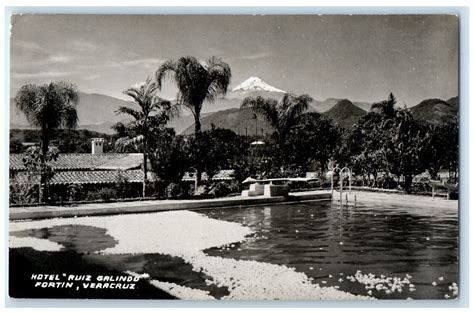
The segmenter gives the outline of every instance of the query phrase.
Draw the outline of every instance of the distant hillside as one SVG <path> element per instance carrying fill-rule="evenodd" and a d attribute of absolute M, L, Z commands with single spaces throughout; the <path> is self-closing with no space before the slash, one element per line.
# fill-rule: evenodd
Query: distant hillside
<path fill-rule="evenodd" d="M 234 108 L 211 113 L 210 113 L 201 120 L 203 130 L 211 129 L 211 124 L 213 124 L 217 127 L 230 129 L 239 134 L 245 134 L 245 130 L 247 127 L 247 135 L 255 135 L 255 120 L 253 111 L 249 108 L 240 110 L 241 109 Z M 332 119 L 341 126 L 347 128 L 351 128 L 353 123 L 356 123 L 360 117 L 366 114 L 364 110 L 355 105 L 347 99 L 339 100 L 332 105 L 331 102 L 335 99 L 332 99 L 325 102 L 324 106 L 332 106 L 329 110 L 323 113 L 326 116 Z M 262 134 L 262 127 L 263 129 L 263 133 L 272 133 L 273 131 L 269 124 L 260 116 L 258 118 L 258 134 Z M 181 134 L 192 134 L 194 131 L 194 123 L 193 123 Z M 317 111 L 314 106 L 310 106 L 308 112 Z"/>
<path fill-rule="evenodd" d="M 445 101 L 453 106 L 454 109 L 455 107 L 458 112 L 459 110 L 459 98 L 460 97 L 456 96 L 451 98 Z"/>
<path fill-rule="evenodd" d="M 114 137 L 107 134 L 85 130 L 73 130 L 69 131 L 65 130 L 54 130 L 51 135 L 51 140 L 50 144 L 57 147 L 61 153 L 91 153 L 91 138 L 105 138 L 104 152 L 114 152 Z M 22 153 L 27 147 L 20 144 L 22 143 L 39 143 L 40 139 L 40 130 L 22 129 L 10 129 L 10 153 Z"/>
<path fill-rule="evenodd" d="M 459 109 L 459 101 L 458 97 L 453 97 L 446 101 L 439 99 L 428 99 L 424 100 L 415 106 L 410 109 L 415 119 L 429 123 L 437 125 L 445 123 L 453 120 L 457 116 Z"/>
<path fill-rule="evenodd" d="M 343 100 L 344 99 L 332 98 L 327 98 L 327 99 L 323 101 L 313 100 L 314 101 L 310 103 L 310 106 L 316 111 L 322 113 L 327 111 L 334 107 L 336 104 Z M 371 104 L 366 102 L 353 102 L 353 104 L 367 112 L 370 110 Z"/>
<path fill-rule="evenodd" d="M 321 113 L 327 111 L 336 105 L 339 100 L 340 102 L 340 99 L 333 98 L 329 98 L 323 101 L 315 100 L 313 100 L 310 104 L 310 106 L 314 108 L 314 110 Z"/>
<path fill-rule="evenodd" d="M 367 112 L 369 111 L 372 105 L 372 103 L 365 102 L 361 102 L 357 101 L 359 102 L 353 102 L 353 104 Z"/>
<path fill-rule="evenodd" d="M 254 117 L 254 113 L 252 109 L 248 108 L 242 110 L 235 108 L 216 112 L 208 115 L 201 119 L 202 130 L 207 130 L 211 129 L 211 124 L 213 124 L 217 127 L 230 129 L 238 134 L 245 135 L 247 130 L 247 135 L 255 135 L 256 131 L 256 121 Z M 259 116 L 257 120 L 257 131 L 260 136 L 263 128 L 263 134 L 272 133 L 273 131 L 269 124 L 263 118 Z M 192 125 L 185 130 L 182 134 L 194 134 L 194 122 Z"/>
<path fill-rule="evenodd" d="M 112 126 L 117 122 L 103 122 L 105 123 L 93 124 L 78 125 L 77 130 L 87 130 L 111 135 L 115 133 L 115 132 L 112 128 Z M 125 121 L 119 121 L 123 123 L 128 122 L 128 120 L 127 120 L 123 120 Z"/>
<path fill-rule="evenodd" d="M 241 103 L 244 98 L 237 98 L 238 95 L 233 95 L 235 94 L 231 93 L 224 98 L 220 98 L 216 99 L 213 103 L 210 103 L 206 101 L 203 104 L 202 111 L 200 112 L 204 113 L 208 113 L 213 112 L 235 108 L 240 108 Z M 190 112 L 186 112 L 186 114 L 190 114 Z"/>
<path fill-rule="evenodd" d="M 335 106 L 334 106 L 329 110 L 323 113 L 323 115 L 331 119 L 335 122 L 340 126 L 348 129 L 352 128 L 354 123 L 357 123 L 360 117 L 364 116 L 367 112 L 355 105 L 351 101 L 344 99 L 337 102 Z"/>

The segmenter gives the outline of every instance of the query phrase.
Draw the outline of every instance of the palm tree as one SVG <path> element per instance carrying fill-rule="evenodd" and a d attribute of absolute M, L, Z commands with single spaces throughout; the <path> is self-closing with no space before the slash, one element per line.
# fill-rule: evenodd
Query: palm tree
<path fill-rule="evenodd" d="M 307 111 L 309 104 L 312 100 L 311 96 L 305 95 L 296 96 L 295 94 L 286 93 L 280 101 L 270 98 L 266 99 L 260 96 L 253 97 L 251 96 L 244 99 L 240 108 L 251 108 L 258 114 L 268 121 L 275 130 L 274 134 L 278 143 L 283 145 L 289 132 L 300 123 L 304 113 Z"/>
<path fill-rule="evenodd" d="M 140 108 L 139 111 L 128 107 L 122 106 L 115 112 L 118 114 L 128 114 L 135 119 L 127 125 L 119 124 L 115 125 L 114 127 L 121 137 L 117 140 L 115 145 L 118 151 L 123 151 L 130 149 L 141 150 L 143 154 L 143 170 L 144 174 L 143 181 L 143 196 L 145 196 L 145 191 L 147 176 L 147 159 L 149 142 L 152 136 L 161 131 L 170 119 L 176 115 L 176 107 L 172 106 L 171 102 L 160 98 L 157 94 L 159 88 L 157 83 L 148 78 L 146 81 L 138 86 L 133 86 L 122 93 L 131 97 Z"/>
<path fill-rule="evenodd" d="M 205 64 L 201 64 L 195 57 L 188 56 L 182 57 L 177 61 L 173 60 L 168 60 L 160 66 L 156 73 L 156 81 L 161 89 L 163 79 L 169 77 L 177 84 L 178 90 L 177 100 L 179 104 L 187 108 L 192 112 L 195 122 L 195 137 L 200 137 L 201 125 L 200 119 L 203 101 L 214 102 L 219 95 L 225 95 L 231 78 L 231 71 L 229 65 L 218 58 L 214 57 L 210 58 Z M 196 178 L 195 183 L 197 189 L 200 179 L 201 173 L 200 169 L 196 169 Z"/>
<path fill-rule="evenodd" d="M 79 98 L 77 88 L 72 84 L 60 81 L 39 86 L 32 84 L 23 85 L 18 91 L 15 97 L 14 102 L 18 110 L 24 113 L 28 122 L 33 126 L 41 129 L 40 138 L 40 158 L 41 168 L 45 165 L 48 152 L 50 137 L 52 131 L 57 129 L 64 128 L 71 129 L 77 127 L 78 117 L 76 108 Z M 40 168 L 40 202 L 47 198 L 46 177 L 42 174 Z"/>

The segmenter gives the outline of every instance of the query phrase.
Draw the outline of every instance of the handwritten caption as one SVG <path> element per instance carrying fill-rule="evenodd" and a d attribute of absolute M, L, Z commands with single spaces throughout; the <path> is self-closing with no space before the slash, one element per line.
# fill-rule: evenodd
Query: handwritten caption
<path fill-rule="evenodd" d="M 32 274 L 31 277 L 35 288 L 49 288 L 70 289 L 74 289 L 78 290 L 83 289 L 109 289 L 132 290 L 136 289 L 136 285 L 140 278 L 140 277 L 129 275 L 118 275 L 114 276 L 106 275 L 82 275 L 61 273 L 63 274 Z"/>

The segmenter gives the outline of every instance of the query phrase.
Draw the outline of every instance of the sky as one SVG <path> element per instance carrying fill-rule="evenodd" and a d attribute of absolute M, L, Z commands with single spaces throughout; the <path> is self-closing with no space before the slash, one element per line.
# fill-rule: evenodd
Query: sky
<path fill-rule="evenodd" d="M 202 60 L 217 56 L 230 65 L 232 73 L 230 89 L 251 76 L 257 76 L 272 86 L 298 94 L 310 94 L 314 99 L 341 98 L 372 103 L 385 99 L 391 91 L 402 105 L 412 106 L 427 98 L 447 99 L 458 95 L 459 20 L 455 15 L 298 15 L 248 16 L 228 15 L 213 16 L 197 15 L 30 15 L 13 15 L 10 42 L 10 91 L 12 98 L 20 86 L 27 84 L 44 84 L 52 81 L 65 80 L 75 84 L 81 92 L 103 94 L 124 99 L 123 91 L 135 84 L 144 81 L 149 76 L 153 78 L 157 69 L 164 61 L 190 55 Z M 160 97 L 172 99 L 176 96 L 176 88 L 169 81 L 164 84 Z"/>

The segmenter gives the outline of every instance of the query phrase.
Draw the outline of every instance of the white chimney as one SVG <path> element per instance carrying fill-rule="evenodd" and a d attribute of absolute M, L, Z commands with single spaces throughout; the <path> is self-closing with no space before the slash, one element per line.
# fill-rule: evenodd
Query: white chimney
<path fill-rule="evenodd" d="M 101 154 L 103 153 L 103 149 L 104 143 L 105 142 L 103 138 L 92 138 L 92 154 Z"/>

